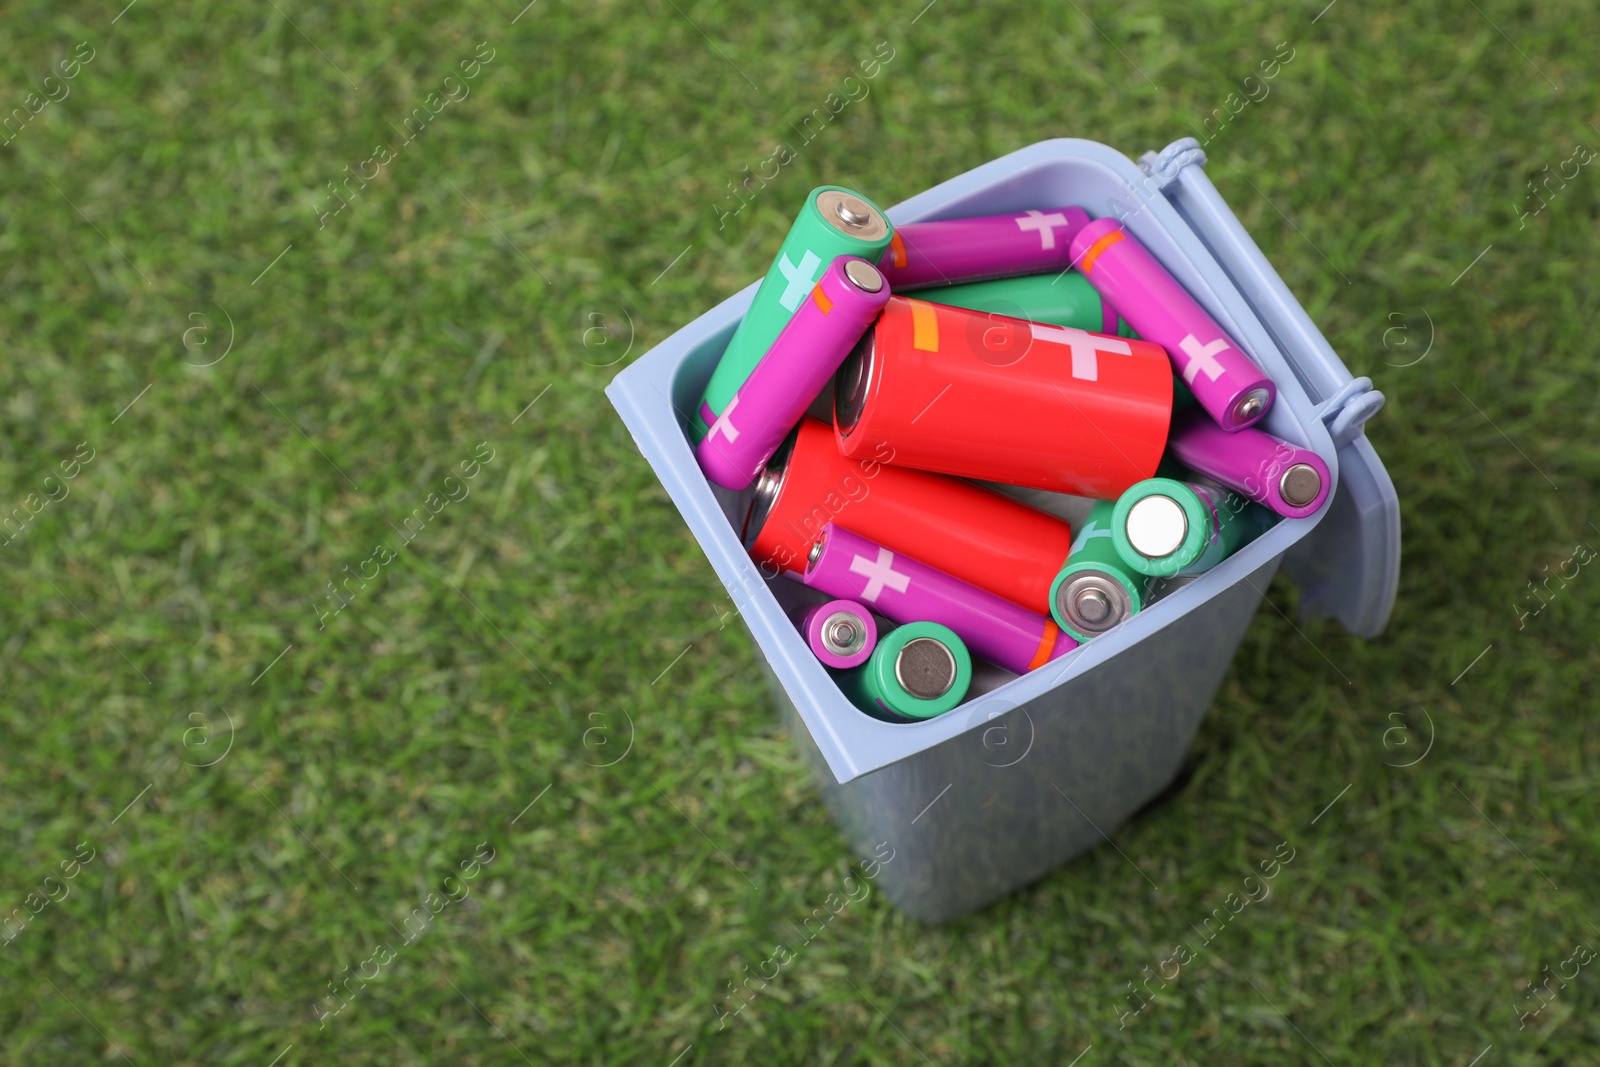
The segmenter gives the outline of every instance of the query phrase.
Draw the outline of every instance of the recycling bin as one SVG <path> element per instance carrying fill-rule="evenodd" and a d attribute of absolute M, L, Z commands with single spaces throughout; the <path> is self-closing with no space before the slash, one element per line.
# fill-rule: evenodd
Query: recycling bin
<path fill-rule="evenodd" d="M 1123 624 L 1030 674 L 976 680 L 967 702 L 940 717 L 913 723 L 886 723 L 860 712 L 840 691 L 789 616 L 809 594 L 800 584 L 759 572 L 740 541 L 749 496 L 712 486 L 695 463 L 690 417 L 723 349 L 757 289 L 755 283 L 680 329 L 617 375 L 606 392 L 732 597 L 772 678 L 777 705 L 812 765 L 829 808 L 857 855 L 869 856 L 885 842 L 895 851 L 875 880 L 888 899 L 913 917 L 934 922 L 949 920 L 1011 893 L 1104 841 L 1173 780 L 1269 583 L 1280 567 L 1299 587 L 1305 615 L 1336 618 L 1351 632 L 1370 638 L 1383 630 L 1396 595 L 1400 553 L 1399 509 L 1393 485 L 1362 429 L 1384 400 L 1368 378 L 1353 378 L 1222 199 L 1204 171 L 1205 156 L 1191 137 L 1134 162 L 1108 146 L 1078 138 L 1042 141 L 942 183 L 888 210 L 895 225 L 1077 204 L 1096 217 L 1115 215 L 1277 383 L 1278 398 L 1260 427 L 1325 459 L 1335 485 L 1327 505 L 1309 517 L 1284 520 L 1210 571 L 1173 589 Z"/>

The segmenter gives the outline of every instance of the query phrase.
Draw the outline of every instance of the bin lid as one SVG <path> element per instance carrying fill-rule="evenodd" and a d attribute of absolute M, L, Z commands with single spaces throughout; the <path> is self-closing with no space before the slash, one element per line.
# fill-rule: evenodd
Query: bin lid
<path fill-rule="evenodd" d="M 1204 171 L 1205 154 L 1195 139 L 1185 137 L 1139 160 L 1147 185 L 1170 201 L 1227 273 L 1280 350 L 1290 354 L 1295 382 L 1313 403 L 1334 450 L 1335 486 L 1328 502 L 1318 514 L 1297 521 L 1317 524 L 1286 553 L 1282 569 L 1302 590 L 1302 615 L 1335 618 L 1354 634 L 1372 638 L 1384 629 L 1396 599 L 1400 560 L 1400 517 L 1396 490 L 1379 456 L 1364 435 L 1364 423 L 1383 405 L 1383 396 L 1366 376 L 1355 379 L 1223 199 Z M 1304 442 L 1326 456 L 1324 441 Z"/>
<path fill-rule="evenodd" d="M 1393 483 L 1370 441 L 1358 434 L 1337 449 L 1338 471 L 1335 488 L 1315 529 L 1289 549 L 1282 568 L 1301 589 L 1301 611 L 1304 616 L 1337 618 L 1349 631 L 1363 637 L 1376 637 L 1386 625 L 1396 599 L 1400 560 L 1400 522 L 1398 498 Z M 1381 405 L 1382 393 L 1365 392 Z"/>

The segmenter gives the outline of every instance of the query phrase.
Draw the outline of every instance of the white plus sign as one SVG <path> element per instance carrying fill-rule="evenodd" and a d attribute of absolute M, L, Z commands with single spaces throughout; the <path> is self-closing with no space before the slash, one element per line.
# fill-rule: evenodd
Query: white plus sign
<path fill-rule="evenodd" d="M 1220 337 L 1202 347 L 1192 332 L 1182 340 L 1179 347 L 1190 357 L 1190 362 L 1183 372 L 1183 378 L 1186 384 L 1192 384 L 1200 371 L 1204 370 L 1209 380 L 1214 381 L 1223 374 L 1225 369 L 1214 357 L 1219 353 L 1232 347 L 1227 339 Z"/>
<path fill-rule="evenodd" d="M 1090 541 L 1100 538 L 1109 538 L 1113 536 L 1109 527 L 1099 525 L 1096 521 L 1091 521 L 1079 529 L 1078 536 L 1070 547 L 1069 552 L 1079 550 Z"/>
<path fill-rule="evenodd" d="M 1056 245 L 1054 230 L 1055 226 L 1064 226 L 1068 224 L 1066 217 L 1060 212 L 1045 214 L 1037 210 L 1029 210 L 1026 215 L 1017 217 L 1014 221 L 1021 231 L 1037 231 L 1040 237 L 1042 250 L 1054 249 Z"/>
<path fill-rule="evenodd" d="M 909 583 L 909 576 L 893 570 L 894 555 L 889 549 L 879 547 L 876 562 L 859 555 L 854 556 L 849 568 L 849 572 L 869 578 L 868 582 L 861 595 L 866 600 L 875 602 L 886 585 L 900 593 L 906 593 Z"/>
<path fill-rule="evenodd" d="M 780 257 L 779 268 L 786 280 L 786 287 L 780 301 L 781 306 L 791 312 L 796 310 L 800 302 L 817 280 L 818 268 L 822 263 L 816 254 L 808 249 L 804 254 L 798 266 L 792 264 L 786 255 Z"/>
<path fill-rule="evenodd" d="M 1098 354 L 1103 353 L 1109 354 L 1132 355 L 1132 348 L 1124 339 L 1093 334 L 1079 329 L 1036 323 L 1029 323 L 1032 338 L 1068 345 L 1071 350 L 1072 376 L 1079 380 L 1098 381 Z"/>
<path fill-rule="evenodd" d="M 718 416 L 709 429 L 706 436 L 707 441 L 720 432 L 730 444 L 736 441 L 740 435 L 740 431 L 732 424 L 730 416 L 740 400 L 737 393 L 730 401 L 726 409 Z"/>

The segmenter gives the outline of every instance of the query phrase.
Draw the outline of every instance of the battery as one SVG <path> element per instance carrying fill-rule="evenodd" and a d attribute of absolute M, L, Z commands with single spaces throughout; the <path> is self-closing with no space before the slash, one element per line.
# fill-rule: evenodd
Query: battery
<path fill-rule="evenodd" d="M 868 608 L 854 600 L 834 599 L 823 604 L 815 605 L 795 613 L 797 625 L 815 655 L 826 666 L 843 669 L 859 666 L 867 660 L 877 643 L 877 625 Z"/>
<path fill-rule="evenodd" d="M 806 417 L 758 479 L 742 536 L 750 554 L 769 576 L 791 571 L 797 578 L 804 570 L 808 552 L 825 525 L 835 520 L 896 552 L 901 552 L 1041 614 L 1048 612 L 1050 583 L 1067 558 L 1072 538 L 1068 523 L 992 491 L 969 483 L 888 464 L 895 454 L 884 448 L 853 459 L 839 455 L 832 429 L 825 423 Z"/>
<path fill-rule="evenodd" d="M 1196 561 L 1183 573 L 1191 577 L 1208 571 L 1271 528 L 1279 519 L 1273 512 L 1222 486 L 1204 478 L 1187 484 L 1207 497 L 1218 520 L 1219 534 Z"/>
<path fill-rule="evenodd" d="M 1313 451 L 1296 446 L 1255 428 L 1230 433 L 1224 432 L 1199 409 L 1178 412 L 1174 416 L 1170 441 L 1172 454 L 1190 469 L 1207 476 L 1284 517 L 1299 518 L 1313 514 L 1323 506 L 1333 483 L 1327 463 Z"/>
<path fill-rule="evenodd" d="M 1069 266 L 1071 240 L 1090 220 L 1082 208 L 1068 207 L 1044 211 L 1033 209 L 1021 213 L 913 223 L 896 228 L 879 265 L 897 291 L 1039 273 L 1059 273 Z"/>
<path fill-rule="evenodd" d="M 1120 311 L 1140 337 L 1164 347 L 1175 370 L 1220 427 L 1231 432 L 1253 424 L 1265 415 L 1277 393 L 1273 382 L 1237 345 L 1227 333 L 1117 219 L 1106 217 L 1087 224 L 1072 241 L 1072 260 L 1105 299 Z"/>
<path fill-rule="evenodd" d="M 1078 647 L 1076 640 L 1062 633 L 1050 616 L 1030 612 L 1008 600 L 956 578 L 903 553 L 897 553 L 836 523 L 829 523 L 810 550 L 804 584 L 832 596 L 854 598 L 900 624 L 928 620 L 951 628 L 976 655 L 1016 674 L 1024 674 Z"/>
<path fill-rule="evenodd" d="M 834 419 L 839 451 L 850 458 L 889 448 L 895 465 L 1110 500 L 1134 483 L 1152 475 L 1165 447 L 1171 412 L 1173 377 L 1165 352 L 1154 343 L 998 316 L 894 295 L 836 375 Z"/>
<path fill-rule="evenodd" d="M 726 489 L 743 490 L 752 482 L 867 329 L 891 294 L 880 271 L 862 258 L 840 256 L 829 265 L 766 354 L 718 416 L 696 448 L 697 461 L 710 480 Z"/>
<path fill-rule="evenodd" d="M 694 442 L 700 442 L 816 284 L 826 266 L 842 255 L 856 256 L 876 264 L 889 243 L 893 230 L 884 213 L 867 199 L 847 189 L 825 185 L 811 191 L 714 370 L 689 425 Z"/>
<path fill-rule="evenodd" d="M 1062 273 L 1029 275 L 960 285 L 943 286 L 921 291 L 918 298 L 936 303 L 1036 322 L 1128 337 L 1135 336 L 1132 328 L 1094 288 L 1086 277 L 1075 270 Z"/>
<path fill-rule="evenodd" d="M 908 722 L 929 719 L 951 710 L 964 699 L 972 679 L 971 652 L 952 630 L 935 622 L 919 621 L 901 625 L 882 638 L 865 664 L 850 671 L 832 672 L 841 690 L 861 710 L 891 722 Z"/>
<path fill-rule="evenodd" d="M 1262 532 L 1270 524 L 1265 514 L 1241 496 L 1229 491 L 1165 478 L 1152 478 L 1130 488 L 1114 505 L 1111 528 L 1115 549 L 1127 567 L 1152 577 L 1189 576 L 1205 573 Z"/>
<path fill-rule="evenodd" d="M 1146 576 L 1125 564 L 1116 549 L 1112 533 L 1114 501 L 1097 501 L 1076 533 L 1066 564 L 1053 583 L 1051 593 L 1051 611 L 1056 624 L 1079 641 L 1086 641 L 1115 627 L 1141 610 L 1145 599 Z"/>

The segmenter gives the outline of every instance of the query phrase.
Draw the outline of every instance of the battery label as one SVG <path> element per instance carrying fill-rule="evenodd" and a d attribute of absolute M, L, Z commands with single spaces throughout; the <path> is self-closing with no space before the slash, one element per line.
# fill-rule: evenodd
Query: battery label
<path fill-rule="evenodd" d="M 1084 525 L 1080 527 L 1070 549 L 1070 553 L 1076 553 L 1082 550 L 1090 541 L 1101 538 L 1112 538 L 1112 532 L 1108 525 L 1104 525 L 1097 518 L 1091 518 Z"/>
<path fill-rule="evenodd" d="M 1191 332 L 1180 343 L 1180 347 L 1190 358 L 1190 362 L 1183 372 L 1183 378 L 1186 384 L 1192 385 L 1197 374 L 1204 371 L 1209 381 L 1216 381 L 1227 369 L 1215 358 L 1218 354 L 1233 347 L 1226 338 L 1220 337 L 1205 345 L 1201 344 Z"/>
<path fill-rule="evenodd" d="M 778 266 L 785 279 L 786 287 L 779 301 L 780 305 L 785 309 L 792 312 L 796 310 L 808 289 L 815 285 L 821 275 L 822 261 L 812 250 L 806 249 L 798 265 L 791 262 L 787 255 L 781 255 Z"/>
<path fill-rule="evenodd" d="M 1119 229 L 1107 233 L 1091 245 L 1084 253 L 1079 264 L 1079 268 L 1083 274 L 1088 275 L 1102 252 L 1112 245 L 1124 239 L 1125 233 Z"/>
<path fill-rule="evenodd" d="M 875 561 L 855 554 L 849 566 L 849 572 L 867 578 L 868 582 L 860 594 L 863 599 L 876 603 L 885 587 L 891 588 L 899 593 L 905 593 L 909 586 L 910 576 L 893 570 L 894 553 L 888 549 L 879 547 Z"/>
<path fill-rule="evenodd" d="M 707 434 L 708 439 L 716 436 L 720 433 L 730 443 L 737 441 L 740 435 L 739 431 L 734 425 L 731 418 L 739 403 L 739 398 L 736 394 L 721 415 L 715 417 Z M 704 405 L 703 415 L 709 413 L 709 407 Z"/>
<path fill-rule="evenodd" d="M 913 334 L 912 343 L 914 350 L 939 352 L 939 332 L 937 315 L 934 306 L 922 301 L 908 300 L 911 309 Z"/>
<path fill-rule="evenodd" d="M 1098 335 L 1074 328 L 1053 326 L 1037 323 L 1029 323 L 1033 339 L 1067 345 L 1071 352 L 1071 373 L 1073 378 L 1089 381 L 1098 381 L 1098 354 L 1103 353 L 1130 356 L 1133 350 L 1127 342 L 1113 337 Z"/>
<path fill-rule="evenodd" d="M 1041 250 L 1049 250 L 1057 247 L 1055 231 L 1057 227 L 1065 228 L 1069 226 L 1068 220 L 1064 214 L 1057 212 L 1046 214 L 1037 210 L 1030 210 L 1014 220 L 1020 230 L 1038 232 L 1041 242 Z"/>

